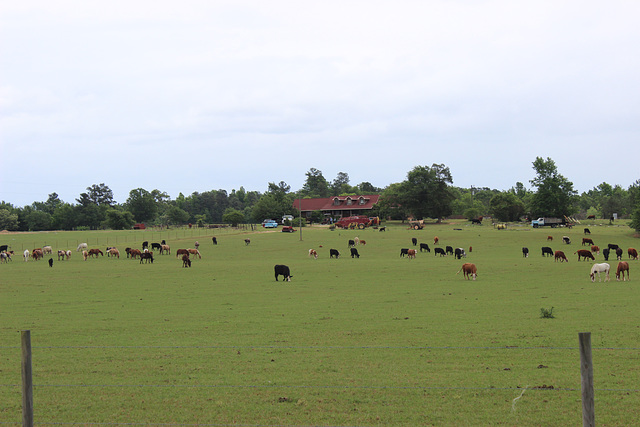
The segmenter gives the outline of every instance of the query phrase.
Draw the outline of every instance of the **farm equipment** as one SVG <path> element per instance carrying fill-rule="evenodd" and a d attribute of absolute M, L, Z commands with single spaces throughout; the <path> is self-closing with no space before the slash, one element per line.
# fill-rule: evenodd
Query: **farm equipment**
<path fill-rule="evenodd" d="M 375 226 L 379 225 L 380 221 L 378 217 L 358 216 L 352 216 L 348 217 L 344 217 L 333 224 L 337 227 L 345 229 L 363 229 L 370 226 Z"/>
<path fill-rule="evenodd" d="M 416 221 L 417 220 L 411 220 L 410 222 L 409 220 L 409 225 L 410 229 L 418 230 L 422 230 L 424 227 L 424 220 L 420 220 Z"/>

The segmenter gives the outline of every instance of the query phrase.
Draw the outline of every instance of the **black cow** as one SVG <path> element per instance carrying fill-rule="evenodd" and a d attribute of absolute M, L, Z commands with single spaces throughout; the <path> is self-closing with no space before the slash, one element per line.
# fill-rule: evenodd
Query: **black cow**
<path fill-rule="evenodd" d="M 160 251 L 162 248 L 160 243 L 153 243 L 151 244 L 152 250 L 156 250 Z"/>
<path fill-rule="evenodd" d="M 348 240 L 348 247 L 352 247 L 356 245 L 355 244 L 354 240 Z"/>
<path fill-rule="evenodd" d="M 454 251 L 452 247 L 450 246 L 446 246 L 446 253 L 449 254 L 453 255 L 454 253 Z"/>
<path fill-rule="evenodd" d="M 616 244 L 608 244 L 608 248 L 612 250 L 616 250 L 620 247 Z"/>
<path fill-rule="evenodd" d="M 610 249 L 608 248 L 603 248 L 602 253 L 604 257 L 605 261 L 608 261 L 610 253 Z"/>
<path fill-rule="evenodd" d="M 401 248 L 400 255 L 400 257 L 405 257 L 403 256 L 408 255 L 408 250 L 410 249 L 406 248 Z"/>
<path fill-rule="evenodd" d="M 622 248 L 617 248 L 616 250 L 616 254 L 617 260 L 621 260 L 622 258 L 623 251 Z"/>
<path fill-rule="evenodd" d="M 291 276 L 290 271 L 290 270 L 288 266 L 284 265 L 275 265 L 274 268 L 275 276 L 275 280 L 278 281 L 278 276 L 281 275 L 284 277 L 283 281 L 291 281 L 292 274 Z"/>
<path fill-rule="evenodd" d="M 140 263 L 142 264 L 144 259 L 145 264 L 146 263 L 148 263 L 150 261 L 152 264 L 154 260 L 152 252 L 142 252 L 140 256 Z"/>
<path fill-rule="evenodd" d="M 330 258 L 333 258 L 335 256 L 336 259 L 339 258 L 340 255 L 338 250 L 334 249 L 330 249 Z"/>
<path fill-rule="evenodd" d="M 455 251 L 455 257 L 456 259 L 460 259 L 463 257 L 467 258 L 466 257 L 466 254 L 463 248 L 456 248 Z"/>
<path fill-rule="evenodd" d="M 435 255 L 441 254 L 439 255 L 441 256 L 446 256 L 445 250 L 439 247 L 435 248 L 434 249 Z"/>
<path fill-rule="evenodd" d="M 217 245 L 217 239 L 216 237 L 212 237 L 212 239 L 213 245 Z"/>
<path fill-rule="evenodd" d="M 359 254 L 356 248 L 352 248 L 350 249 L 351 253 L 351 257 L 353 258 L 355 257 L 359 258 Z"/>
<path fill-rule="evenodd" d="M 413 246 L 417 246 L 417 238 L 412 238 L 412 242 Z"/>
<path fill-rule="evenodd" d="M 542 247 L 542 256 L 545 256 L 545 254 L 548 254 L 548 256 L 554 256 L 554 254 L 551 248 L 549 247 Z"/>
<path fill-rule="evenodd" d="M 424 251 L 423 250 L 423 249 L 427 251 L 428 252 L 430 252 L 430 248 L 429 248 L 428 244 L 424 243 L 420 243 L 420 252 Z"/>
<path fill-rule="evenodd" d="M 588 234 L 590 235 L 591 233 L 589 229 L 590 228 L 584 228 L 584 233 L 585 235 Z"/>
<path fill-rule="evenodd" d="M 8 245 L 0 245 L 0 252 L 8 251 Z"/>
<path fill-rule="evenodd" d="M 384 230 L 386 233 L 386 227 L 380 227 L 379 230 L 379 232 L 383 232 Z"/>
<path fill-rule="evenodd" d="M 50 267 L 53 267 L 53 262 L 54 262 L 53 258 L 50 258 L 48 261 Z"/>
<path fill-rule="evenodd" d="M 147 249 L 148 249 L 149 244 L 148 241 L 144 241 L 142 244 L 142 250 Z"/>
<path fill-rule="evenodd" d="M 526 247 L 523 247 L 522 249 L 523 257 L 528 257 L 529 251 L 530 250 Z"/>

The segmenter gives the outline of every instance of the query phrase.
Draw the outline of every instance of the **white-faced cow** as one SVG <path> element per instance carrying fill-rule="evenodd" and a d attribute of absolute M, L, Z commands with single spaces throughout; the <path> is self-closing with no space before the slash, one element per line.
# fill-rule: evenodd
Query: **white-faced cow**
<path fill-rule="evenodd" d="M 475 265 L 476 264 L 468 263 L 464 263 L 461 268 L 456 274 L 459 274 L 460 271 L 463 271 L 463 275 L 466 280 L 467 278 L 467 280 L 471 278 L 475 281 L 477 276 L 477 269 Z"/>

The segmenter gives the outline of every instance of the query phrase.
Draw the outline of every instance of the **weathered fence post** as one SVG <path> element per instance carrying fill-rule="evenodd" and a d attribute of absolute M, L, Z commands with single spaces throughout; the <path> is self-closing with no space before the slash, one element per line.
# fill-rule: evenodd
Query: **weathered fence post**
<path fill-rule="evenodd" d="M 31 348 L 30 331 L 26 330 L 21 332 L 22 352 L 22 397 L 23 405 L 22 409 L 23 427 L 33 427 L 33 393 L 32 370 L 32 359 Z"/>
<path fill-rule="evenodd" d="M 594 390 L 593 383 L 593 367 L 592 360 L 591 337 L 590 331 L 585 333 L 579 333 L 579 342 L 581 366 L 581 379 L 582 401 L 582 412 L 583 426 L 595 426 Z"/>

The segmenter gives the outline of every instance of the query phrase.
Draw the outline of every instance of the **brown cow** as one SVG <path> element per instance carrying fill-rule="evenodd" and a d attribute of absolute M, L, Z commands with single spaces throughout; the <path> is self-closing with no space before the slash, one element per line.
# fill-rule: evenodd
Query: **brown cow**
<path fill-rule="evenodd" d="M 112 257 L 117 257 L 119 260 L 119 254 L 120 256 L 119 250 L 116 248 L 111 248 L 109 251 L 109 255 Z"/>
<path fill-rule="evenodd" d="M 178 249 L 176 252 L 176 258 L 178 258 L 178 256 L 186 254 L 189 255 L 189 251 L 186 249 Z"/>
<path fill-rule="evenodd" d="M 130 249 L 129 254 L 131 259 L 135 259 L 137 257 L 141 257 L 142 251 L 138 249 Z"/>
<path fill-rule="evenodd" d="M 439 239 L 436 235 L 434 238 L 434 245 L 439 243 Z"/>
<path fill-rule="evenodd" d="M 582 238 L 582 245 L 594 245 L 594 243 L 592 239 L 590 238 Z"/>
<path fill-rule="evenodd" d="M 576 253 L 578 256 L 578 261 L 580 261 L 581 257 L 585 259 L 585 260 L 588 258 L 592 260 L 596 260 L 590 250 L 579 250 L 576 252 L 574 252 L 574 256 Z"/>
<path fill-rule="evenodd" d="M 565 255 L 563 251 L 555 251 L 554 257 L 556 262 L 557 261 L 560 260 L 560 262 L 564 262 L 564 261 L 568 262 L 568 260 Z"/>
<path fill-rule="evenodd" d="M 196 249 L 188 249 L 189 254 L 195 256 L 199 257 L 201 260 L 201 255 L 199 251 Z"/>
<path fill-rule="evenodd" d="M 548 237 L 547 235 L 547 241 L 553 241 L 553 236 L 549 235 Z"/>
<path fill-rule="evenodd" d="M 313 249 L 309 249 L 309 255 L 310 257 L 314 257 L 314 259 L 317 259 L 318 257 L 317 251 Z"/>
<path fill-rule="evenodd" d="M 639 258 L 637 250 L 634 248 L 629 248 L 628 251 L 629 258 L 636 260 L 640 259 Z"/>
<path fill-rule="evenodd" d="M 41 248 L 40 248 L 32 250 L 32 255 L 31 255 L 34 260 L 38 260 L 42 258 L 43 258 L 43 252 Z"/>
<path fill-rule="evenodd" d="M 617 281 L 620 281 L 620 276 L 622 272 L 622 275 L 623 281 L 626 281 L 628 278 L 630 281 L 629 276 L 629 266 L 627 262 L 621 261 L 620 263 L 619 261 L 617 268 L 616 277 Z M 627 276 L 626 280 L 624 275 L 626 271 Z"/>
<path fill-rule="evenodd" d="M 183 254 L 182 259 L 183 263 L 183 267 L 191 267 L 191 262 L 189 258 L 189 254 Z"/>
<path fill-rule="evenodd" d="M 88 252 L 88 256 L 93 258 L 94 254 L 95 255 L 97 259 L 98 255 L 98 254 L 104 256 L 103 252 L 99 249 L 90 249 Z"/>
<path fill-rule="evenodd" d="M 599 246 L 593 245 L 591 246 L 591 250 L 593 253 L 600 254 L 600 250 Z"/>
<path fill-rule="evenodd" d="M 410 249 L 407 251 L 408 259 L 412 259 L 413 257 L 415 260 L 416 254 L 416 250 L 414 249 Z"/>
<path fill-rule="evenodd" d="M 468 280 L 471 276 L 474 281 L 475 281 L 477 276 L 477 269 L 475 265 L 476 264 L 468 263 L 464 263 L 461 268 L 456 274 L 459 274 L 460 271 L 463 271 L 463 274 L 464 278 Z"/>

